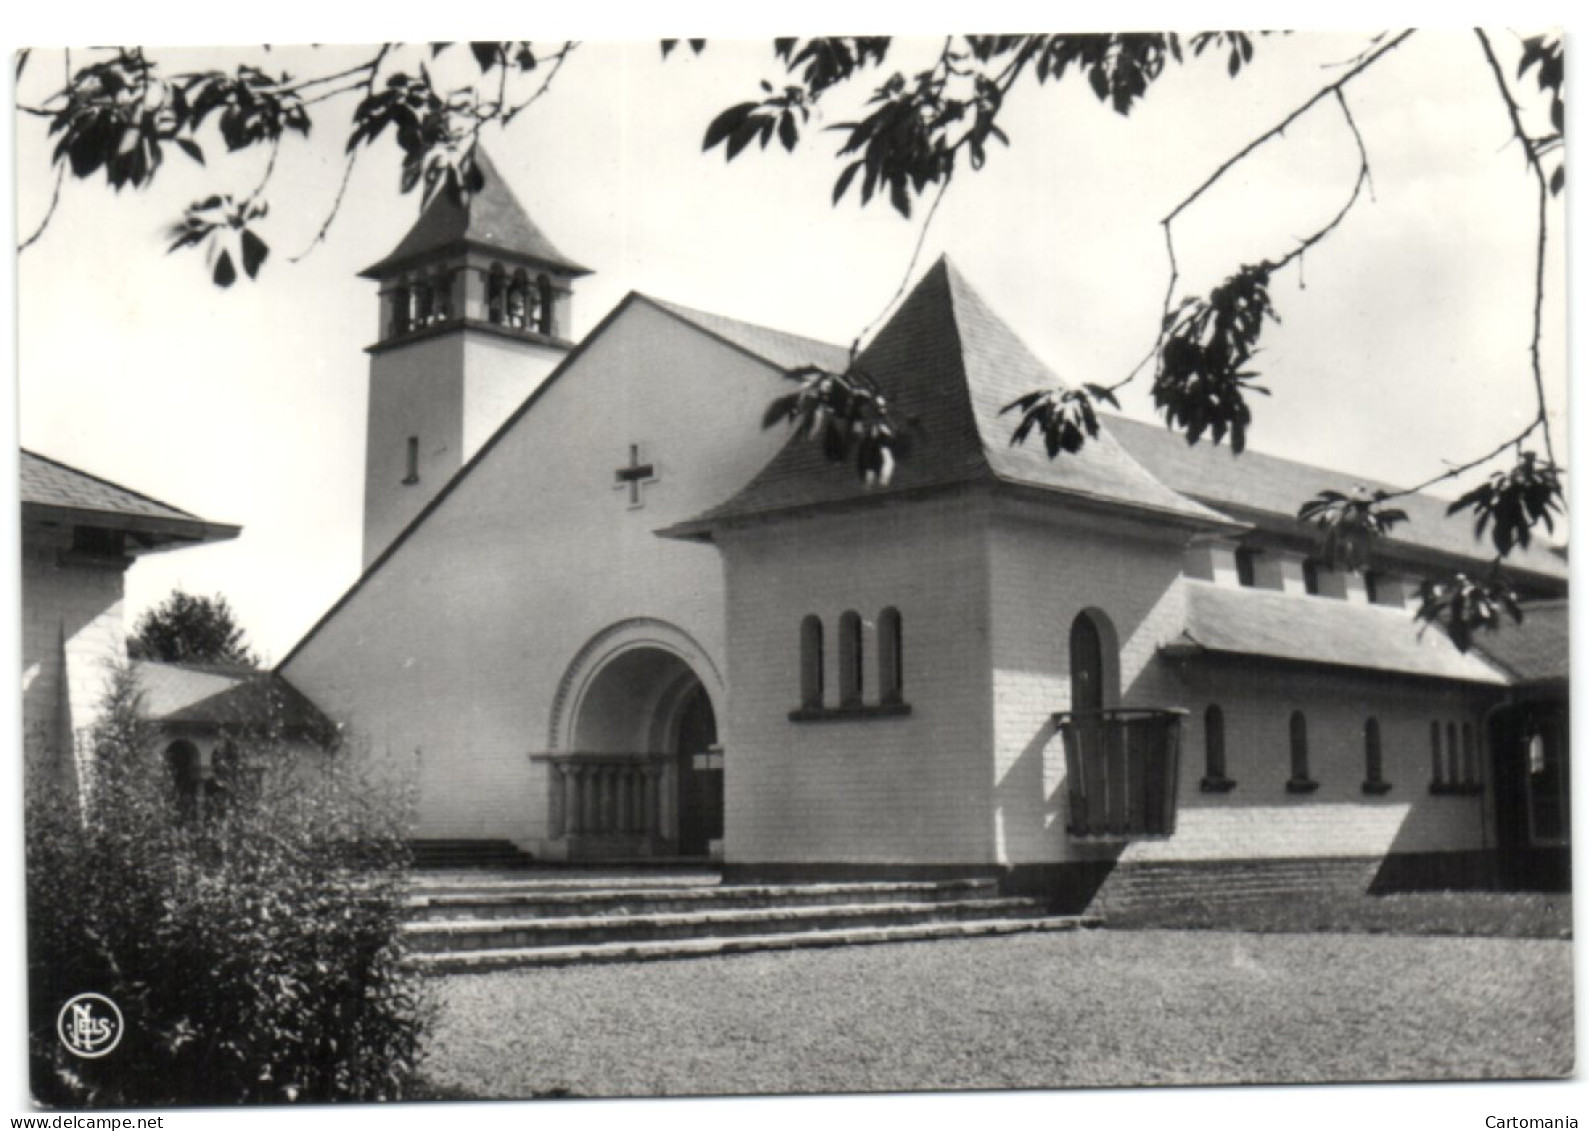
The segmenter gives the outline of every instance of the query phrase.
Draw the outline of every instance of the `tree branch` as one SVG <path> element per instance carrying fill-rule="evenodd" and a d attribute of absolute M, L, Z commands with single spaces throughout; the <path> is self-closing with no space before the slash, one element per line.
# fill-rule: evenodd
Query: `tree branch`
<path fill-rule="evenodd" d="M 58 206 L 67 165 L 64 161 L 57 165 L 57 173 L 51 199 L 45 215 L 34 232 L 17 247 L 18 254 L 24 252 L 41 238 L 48 227 Z"/>
<path fill-rule="evenodd" d="M 361 150 L 355 149 L 347 155 L 343 176 L 331 208 L 321 226 L 314 237 L 301 253 L 289 259 L 290 263 L 296 264 L 304 259 L 320 244 L 324 242 L 331 226 L 339 213 L 348 187 L 353 169 Z"/>
<path fill-rule="evenodd" d="M 1323 87 L 1273 127 L 1256 137 L 1239 151 L 1220 165 L 1213 173 L 1164 218 L 1164 222 L 1171 222 L 1198 199 L 1233 167 L 1261 146 L 1279 135 L 1321 101 L 1338 91 L 1403 43 L 1415 33 L 1417 29 L 1407 29 L 1363 58 L 1337 80 Z"/>
<path fill-rule="evenodd" d="M 520 113 L 544 96 L 549 90 L 569 56 L 580 44 L 576 41 L 565 41 L 564 45 L 554 54 L 551 69 L 538 89 L 526 101 L 500 113 L 501 124 L 505 127 Z M 505 59 L 501 65 L 507 66 Z"/>
<path fill-rule="evenodd" d="M 1541 360 L 1541 345 L 1548 230 L 1548 208 L 1549 190 L 1546 176 L 1534 143 L 1523 127 L 1519 108 L 1512 96 L 1488 38 L 1482 29 L 1474 29 L 1510 119 L 1514 136 L 1523 148 L 1525 160 L 1533 171 L 1538 191 L 1534 294 L 1530 356 L 1532 374 L 1538 409 L 1536 424 L 1542 427 L 1547 458 L 1552 465 L 1556 463 L 1546 403 Z"/>
<path fill-rule="evenodd" d="M 859 354 L 863 342 L 873 329 L 887 317 L 905 294 L 937 212 L 951 182 L 952 174 L 945 176 L 924 219 L 909 260 L 898 287 L 883 309 L 862 330 L 852 342 L 850 353 L 852 363 Z"/>

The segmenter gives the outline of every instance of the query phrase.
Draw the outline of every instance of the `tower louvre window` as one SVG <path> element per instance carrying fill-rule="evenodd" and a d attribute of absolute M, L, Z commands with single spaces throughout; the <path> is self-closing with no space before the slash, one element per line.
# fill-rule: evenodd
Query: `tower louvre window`
<path fill-rule="evenodd" d="M 487 316 L 490 323 L 500 325 L 506 321 L 507 301 L 507 279 L 505 270 L 500 263 L 493 263 L 487 278 Z"/>

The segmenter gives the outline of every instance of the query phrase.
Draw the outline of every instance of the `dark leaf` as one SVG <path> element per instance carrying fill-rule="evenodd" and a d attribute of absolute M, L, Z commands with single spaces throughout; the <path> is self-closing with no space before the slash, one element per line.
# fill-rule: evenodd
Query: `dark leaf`
<path fill-rule="evenodd" d="M 758 103 L 746 102 L 732 106 L 718 114 L 709 125 L 704 138 L 702 147 L 703 151 L 708 151 L 733 136 L 742 126 L 750 114 L 758 108 Z"/>
<path fill-rule="evenodd" d="M 778 129 L 779 137 L 786 150 L 792 152 L 797 145 L 799 134 L 792 113 L 786 111 L 779 120 Z"/>
<path fill-rule="evenodd" d="M 221 287 L 229 287 L 236 281 L 237 275 L 230 251 L 222 249 L 216 256 L 213 267 L 212 277 L 214 282 Z"/>
<path fill-rule="evenodd" d="M 240 240 L 244 269 L 250 278 L 256 278 L 259 270 L 269 253 L 268 245 L 252 230 L 244 229 L 241 233 Z"/>
<path fill-rule="evenodd" d="M 476 41 L 469 44 L 471 52 L 482 73 L 487 72 L 500 63 L 503 57 L 504 49 L 502 44 L 498 42 L 480 42 Z"/>

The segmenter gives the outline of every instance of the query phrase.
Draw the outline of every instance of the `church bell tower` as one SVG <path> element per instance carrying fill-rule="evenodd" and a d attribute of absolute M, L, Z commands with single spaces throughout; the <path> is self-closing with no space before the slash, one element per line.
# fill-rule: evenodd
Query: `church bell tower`
<path fill-rule="evenodd" d="M 362 566 L 368 567 L 523 400 L 538 387 L 571 349 L 570 307 L 573 279 L 591 272 L 561 254 L 531 220 L 482 148 L 475 155 L 485 185 L 462 204 L 439 193 L 390 255 L 360 273 L 380 284 L 379 338 L 370 348 Z"/>

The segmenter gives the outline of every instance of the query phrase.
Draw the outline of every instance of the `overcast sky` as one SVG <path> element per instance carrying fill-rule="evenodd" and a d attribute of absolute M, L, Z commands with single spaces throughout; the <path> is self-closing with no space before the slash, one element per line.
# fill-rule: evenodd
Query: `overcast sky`
<path fill-rule="evenodd" d="M 271 192 L 271 257 L 259 282 L 215 289 L 197 253 L 164 254 L 162 231 L 187 201 L 215 188 L 244 194 L 260 176 L 261 159 L 217 160 L 203 170 L 175 151 L 147 194 L 69 181 L 48 233 L 19 259 L 19 425 L 22 444 L 205 516 L 245 527 L 235 543 L 147 558 L 129 576 L 128 620 L 176 587 L 227 594 L 257 646 L 279 658 L 356 576 L 359 560 L 367 355 L 376 327 L 375 286 L 355 273 L 390 250 L 417 216 L 418 197 L 398 195 L 396 148 L 385 142 L 360 162 L 327 243 L 293 266 L 330 206 L 340 168 L 347 102 L 321 105 L 313 144 L 285 148 Z M 1266 333 L 1260 364 L 1273 399 L 1255 398 L 1254 447 L 1393 481 L 1415 481 L 1500 441 L 1532 412 L 1527 364 L 1535 199 L 1476 41 L 1470 33 L 1423 32 L 1348 88 L 1373 168 L 1373 190 L 1330 240 L 1272 286 L 1283 324 Z M 654 42 L 582 46 L 545 99 L 486 144 L 527 210 L 562 251 L 596 271 L 575 290 L 576 338 L 632 289 L 838 343 L 854 339 L 894 294 L 920 229 L 881 204 L 829 206 L 837 135 L 816 133 L 796 154 L 749 152 L 731 165 L 699 148 L 710 117 L 780 71 L 765 43 L 713 42 L 704 55 L 661 61 Z M 1107 382 L 1126 374 L 1152 342 L 1168 269 L 1157 221 L 1228 156 L 1334 77 L 1368 37 L 1308 34 L 1262 41 L 1250 72 L 1230 81 L 1219 56 L 1171 70 L 1127 120 L 1100 106 L 1081 81 L 1021 89 L 1003 123 L 1014 144 L 951 188 L 928 237 L 918 274 L 942 251 L 1062 379 Z M 1356 148 L 1339 112 L 1326 102 L 1176 222 L 1186 291 L 1200 291 L 1240 261 L 1281 254 L 1343 204 L 1356 171 Z M 18 230 L 29 233 L 44 213 L 53 181 L 42 125 L 24 118 L 18 132 Z M 270 65 L 307 75 L 360 59 L 358 49 L 276 49 Z M 1549 302 L 1551 403 L 1562 408 L 1560 286 Z M 61 55 L 35 54 L 19 89 L 26 100 L 62 73 Z M 172 56 L 181 67 L 232 66 L 238 56 L 193 50 Z M 1132 415 L 1150 416 L 1144 377 L 1126 401 Z M 459 51 L 457 79 L 472 78 L 473 64 Z"/>

